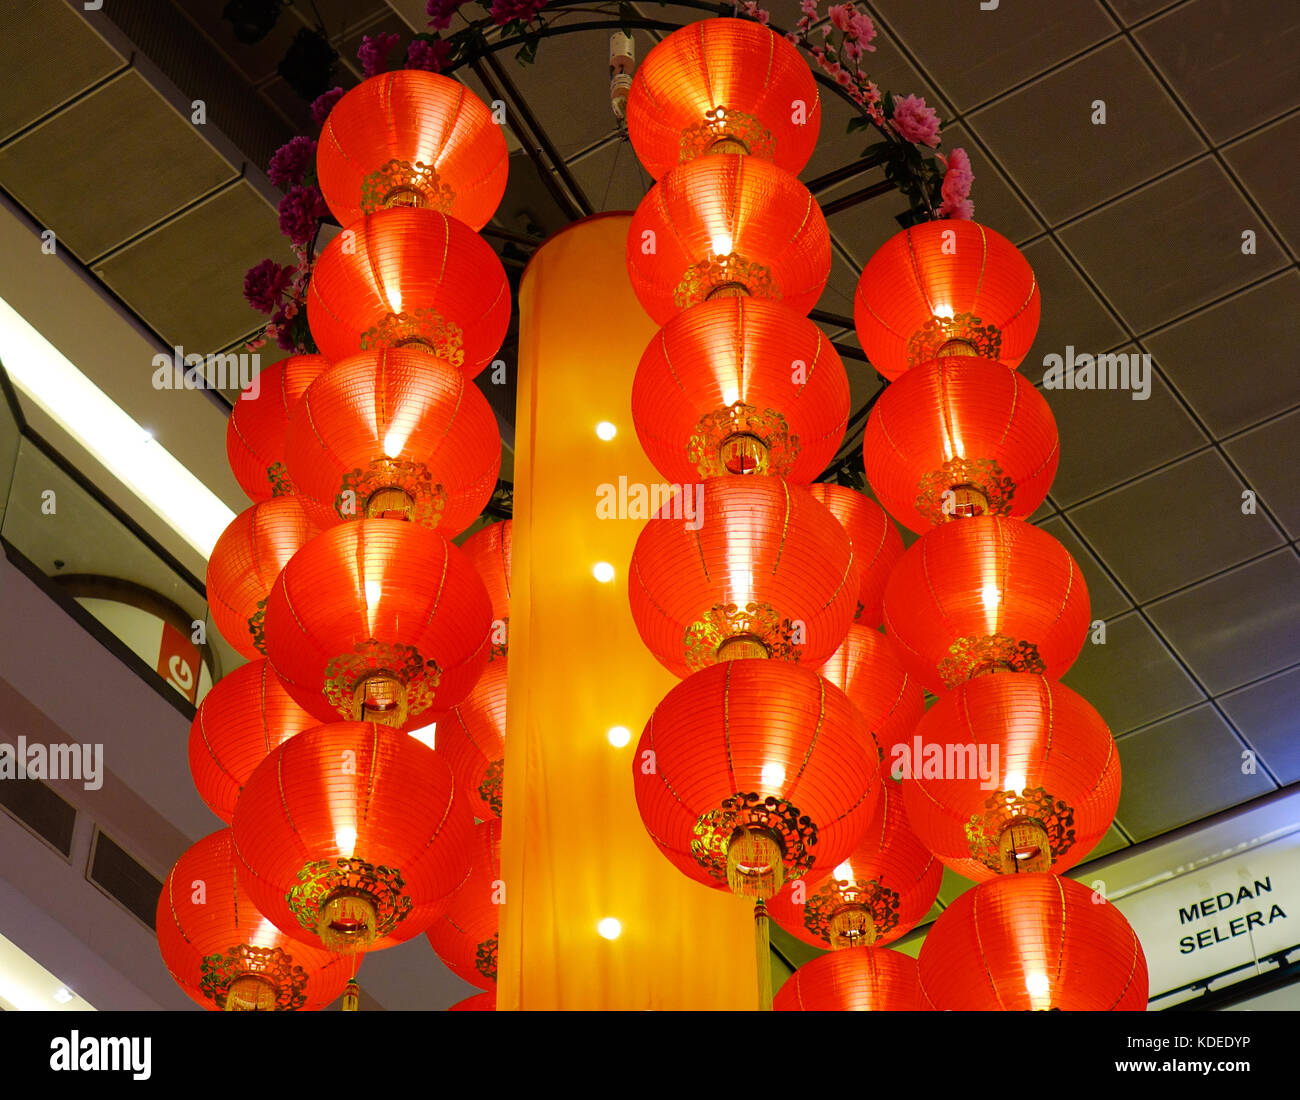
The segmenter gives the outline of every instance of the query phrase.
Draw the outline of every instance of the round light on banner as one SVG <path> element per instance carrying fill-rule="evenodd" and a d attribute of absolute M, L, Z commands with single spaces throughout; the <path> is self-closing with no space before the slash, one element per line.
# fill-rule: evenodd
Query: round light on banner
<path fill-rule="evenodd" d="M 897 951 L 868 947 L 856 947 L 821 956 L 802 966 L 787 980 L 775 997 L 773 1007 L 777 1011 L 920 1011 L 928 1007 L 921 999 L 917 977 L 917 964 L 914 959 Z"/>

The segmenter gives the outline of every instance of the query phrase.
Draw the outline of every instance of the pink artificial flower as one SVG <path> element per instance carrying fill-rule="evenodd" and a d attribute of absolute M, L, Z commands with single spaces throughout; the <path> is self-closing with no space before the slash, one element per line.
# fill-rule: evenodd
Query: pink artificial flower
<path fill-rule="evenodd" d="M 834 28 L 842 32 L 849 32 L 852 18 L 857 13 L 852 3 L 847 4 L 833 5 L 828 8 L 828 15 Z"/>
<path fill-rule="evenodd" d="M 862 49 L 854 40 L 846 38 L 843 44 L 843 52 L 846 60 L 856 63 L 862 58 Z"/>
<path fill-rule="evenodd" d="M 438 38 L 431 42 L 423 39 L 414 39 L 408 48 L 406 68 L 440 73 L 451 58 L 452 50 L 451 44 Z"/>
<path fill-rule="evenodd" d="M 326 119 L 336 103 L 344 96 L 344 88 L 336 87 L 319 96 L 311 105 L 310 109 L 313 120 L 318 129 L 322 127 Z"/>
<path fill-rule="evenodd" d="M 833 74 L 838 83 L 842 86 L 848 88 L 853 84 L 853 76 L 849 71 L 841 68 L 839 72 Z"/>
<path fill-rule="evenodd" d="M 450 27 L 453 16 L 464 0 L 427 0 L 426 11 L 430 18 L 429 25 L 436 30 L 443 30 Z"/>
<path fill-rule="evenodd" d="M 862 49 L 874 52 L 876 47 L 871 44 L 876 34 L 873 22 L 868 15 L 856 12 L 851 18 L 848 34 Z"/>
<path fill-rule="evenodd" d="M 917 144 L 923 144 L 933 148 L 938 146 L 940 141 L 940 121 L 934 110 L 926 105 L 924 98 L 913 95 L 894 100 L 894 109 L 891 121 L 895 129 L 904 140 Z"/>
<path fill-rule="evenodd" d="M 267 173 L 269 180 L 275 187 L 284 190 L 302 182 L 306 174 L 315 164 L 317 141 L 305 136 L 297 136 L 278 149 L 271 159 Z"/>
<path fill-rule="evenodd" d="M 793 32 L 787 32 L 784 37 L 793 45 L 798 46 L 800 41 L 799 36 Z"/>
<path fill-rule="evenodd" d="M 745 14 L 754 18 L 762 25 L 767 25 L 770 20 L 769 13 L 762 9 L 755 0 L 748 0 L 741 9 Z"/>
<path fill-rule="evenodd" d="M 818 0 L 800 0 L 799 6 L 802 13 L 805 17 L 812 18 L 816 18 L 818 11 Z"/>
<path fill-rule="evenodd" d="M 969 199 L 963 199 L 954 203 L 950 203 L 946 200 L 941 204 L 936 213 L 941 217 L 946 217 L 956 220 L 973 220 L 974 214 L 973 202 Z"/>
<path fill-rule="evenodd" d="M 973 172 L 969 158 L 962 148 L 954 148 L 947 159 L 941 158 L 946 169 L 941 187 L 942 202 L 937 212 L 940 216 L 946 216 L 970 220 L 973 216 L 973 204 L 969 198 L 970 187 L 973 181 Z"/>
<path fill-rule="evenodd" d="M 365 35 L 357 53 L 358 60 L 361 64 L 364 77 L 369 78 L 385 71 L 389 54 L 399 41 L 398 34 L 381 33 L 375 36 Z"/>

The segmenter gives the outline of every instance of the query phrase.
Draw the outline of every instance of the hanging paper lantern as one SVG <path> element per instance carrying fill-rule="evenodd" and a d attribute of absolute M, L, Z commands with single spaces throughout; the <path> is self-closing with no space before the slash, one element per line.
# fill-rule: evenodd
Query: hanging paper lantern
<path fill-rule="evenodd" d="M 249 896 L 278 927 L 295 938 L 340 952 L 382 950 L 424 932 L 442 910 L 443 900 L 465 877 L 473 821 L 467 800 L 455 796 L 452 773 L 433 751 L 414 738 L 373 722 L 344 722 L 320 726 L 292 737 L 265 759 L 244 787 L 234 819 L 235 846 L 245 869 Z"/>
<path fill-rule="evenodd" d="M 628 237 L 628 267 L 634 292 L 648 314 L 660 325 L 694 304 L 714 298 L 744 296 L 779 300 L 796 313 L 806 315 L 815 305 L 828 281 L 831 257 L 829 233 L 821 210 L 806 187 L 791 175 L 760 159 L 734 155 L 702 157 L 672 169 L 647 193 L 633 216 Z"/>
<path fill-rule="evenodd" d="M 862 348 L 878 372 L 893 380 L 910 368 L 946 355 L 975 355 L 1016 368 L 1032 346 L 1039 322 L 1040 296 L 1032 269 L 1016 247 L 995 231 L 969 220 L 946 219 L 922 222 L 895 235 L 875 252 L 864 268 L 855 293 L 855 324 Z"/>
<path fill-rule="evenodd" d="M 812 671 L 789 662 L 730 661 L 704 669 L 673 688 L 654 711 L 641 736 L 632 764 L 637 804 L 648 833 L 667 858 L 689 877 L 711 887 L 763 898 L 771 898 L 787 880 L 801 878 L 822 867 L 834 867 L 847 857 L 871 820 L 879 795 L 877 750 L 859 713 L 843 693 Z"/>
<path fill-rule="evenodd" d="M 739 19 L 713 18 L 683 26 L 655 46 L 635 74 L 627 104 L 628 135 L 639 160 L 656 180 L 678 163 L 718 153 L 747 154 L 772 162 L 788 173 L 799 174 L 811 157 L 819 131 L 821 110 L 817 88 L 808 65 L 788 41 L 757 23 Z"/>
<path fill-rule="evenodd" d="M 434 923 L 427 933 L 431 945 L 442 961 L 460 978 L 483 989 L 495 989 L 497 977 L 498 931 L 500 907 L 504 900 L 504 888 L 500 866 L 501 822 L 495 817 L 476 825 L 470 851 L 470 869 L 464 881 L 446 900 L 444 913 Z"/>
<path fill-rule="evenodd" d="M 449 1011 L 496 1011 L 496 990 L 480 993 L 465 999 L 450 1006 Z"/>
<path fill-rule="evenodd" d="M 800 967 L 785 983 L 775 997 L 773 1007 L 776 1011 L 920 1011 L 926 1008 L 919 991 L 916 960 L 900 952 L 871 947 L 854 947 L 821 956 Z"/>
<path fill-rule="evenodd" d="M 217 816 L 227 823 L 231 822 L 240 791 L 260 762 L 289 737 L 320 724 L 320 720 L 296 704 L 264 658 L 236 668 L 215 684 L 200 703 L 190 729 L 188 752 L 191 775 L 201 797 Z"/>
<path fill-rule="evenodd" d="M 317 171 L 321 192 L 338 222 L 344 226 L 380 209 L 395 207 L 428 208 L 453 216 L 477 231 L 492 218 L 502 198 L 508 176 L 508 151 L 501 126 L 496 125 L 487 106 L 458 80 L 432 72 L 410 69 L 381 73 L 353 88 L 336 103 L 324 123 L 317 149 Z"/>
<path fill-rule="evenodd" d="M 732 298 L 701 302 L 673 318 L 653 339 L 642 356 L 633 382 L 632 413 L 640 443 L 660 473 L 674 483 L 687 484 L 701 478 L 743 473 L 776 474 L 798 483 L 810 483 L 834 458 L 844 434 L 850 403 L 848 380 L 839 357 L 816 325 L 777 302 Z"/>
<path fill-rule="evenodd" d="M 1085 583 L 1076 562 L 1056 539 L 1023 521 L 988 516 L 965 519 L 933 528 L 907 550 L 890 576 L 884 603 L 886 629 L 897 644 L 905 667 L 929 690 L 937 695 L 979 674 L 996 669 L 1041 673 L 1059 680 L 1080 653 L 1089 625 L 1089 602 Z"/>
<path fill-rule="evenodd" d="M 949 868 L 974 881 L 1025 871 L 1065 871 L 1087 857 L 1108 830 L 1118 807 L 1121 777 L 1119 755 L 1108 727 L 1093 707 L 1071 689 L 1035 674 L 999 673 L 961 684 L 937 702 L 917 724 L 903 784 L 909 817 L 918 836 Z"/>
<path fill-rule="evenodd" d="M 284 452 L 289 416 L 307 387 L 330 366 L 330 361 L 320 354 L 289 357 L 262 369 L 252 384 L 241 393 L 228 419 L 226 450 L 230 466 L 241 488 L 255 503 L 295 491 L 289 480 Z"/>
<path fill-rule="evenodd" d="M 883 618 L 883 597 L 889 575 L 904 551 L 902 539 L 883 509 L 868 497 L 847 487 L 815 481 L 809 488 L 815 498 L 825 505 L 840 522 L 850 536 L 855 558 L 862 569 L 855 622 L 871 627 L 879 626 Z"/>
<path fill-rule="evenodd" d="M 308 543 L 285 567 L 268 600 L 266 622 L 268 657 L 291 695 L 306 709 L 326 722 L 344 719 L 381 721 L 397 727 L 426 724 L 416 717 L 431 709 L 447 709 L 464 699 L 486 665 L 491 618 L 488 599 L 481 580 L 466 556 L 438 532 L 397 520 L 376 519 L 340 524 Z"/>
<path fill-rule="evenodd" d="M 777 478 L 723 477 L 685 488 L 696 498 L 683 504 L 680 495 L 646 524 L 633 551 L 628 584 L 632 614 L 644 643 L 666 667 L 682 678 L 717 661 L 746 657 L 768 657 L 817 665 L 829 657 L 845 635 L 857 602 L 858 572 L 849 539 L 841 524 L 805 490 Z M 679 518 L 689 506 L 692 518 Z"/>
<path fill-rule="evenodd" d="M 799 884 L 789 884 L 768 903 L 771 916 L 789 933 L 816 947 L 842 949 L 866 946 L 881 947 L 902 937 L 924 919 L 936 901 L 944 867 L 909 828 L 901 787 L 892 782 L 882 782 L 879 805 L 864 835 L 844 861 L 833 868 L 820 866 Z"/>
<path fill-rule="evenodd" d="M 928 932 L 918 958 L 919 984 L 927 1009 L 974 1011 L 1076 1010 L 1081 1011 L 1144 1011 L 1148 1001 L 1148 972 L 1143 950 L 1130 925 L 1112 903 L 1096 901 L 1090 888 L 1060 875 L 1026 873 L 993 878 L 960 895 L 946 908 Z"/>
<path fill-rule="evenodd" d="M 206 580 L 211 616 L 219 631 L 237 652 L 252 660 L 266 653 L 264 632 L 266 601 L 277 577 L 293 555 L 310 540 L 339 521 L 328 509 L 308 498 L 294 495 L 266 500 L 241 512 L 219 537 L 209 558 Z"/>
<path fill-rule="evenodd" d="M 503 657 L 491 660 L 464 701 L 450 711 L 436 715 L 436 747 L 439 754 L 450 766 L 460 790 L 468 793 L 475 814 L 480 817 L 501 816 L 505 751 L 507 660 Z"/>
<path fill-rule="evenodd" d="M 884 390 L 869 417 L 864 435 L 865 472 L 873 491 L 888 511 L 907 528 L 919 532 L 950 519 L 989 514 L 1025 518 L 1034 512 L 1046 496 L 1058 465 L 1059 439 L 1054 419 L 1045 399 L 1028 379 L 998 363 L 978 359 L 948 357 L 909 370 Z"/>
<path fill-rule="evenodd" d="M 310 282 L 307 306 L 310 329 L 320 350 L 334 362 L 363 351 L 387 347 L 411 347 L 444 359 L 473 378 L 493 359 L 508 329 L 512 300 L 502 264 L 491 247 L 463 222 L 432 210 L 384 209 L 348 226 L 319 256 Z"/>
<path fill-rule="evenodd" d="M 461 544 L 461 549 L 472 561 L 484 582 L 492 604 L 493 630 L 490 660 L 506 655 L 508 648 L 508 630 L 510 611 L 511 519 L 498 523 L 490 524 L 477 531 Z"/>
<path fill-rule="evenodd" d="M 231 829 L 223 829 L 197 842 L 182 855 L 165 879 L 157 906 L 156 929 L 162 958 L 173 979 L 192 1000 L 209 1010 L 312 1011 L 323 1009 L 343 993 L 359 961 L 287 937 L 254 905 L 245 888 L 248 876 L 236 857 Z"/>
<path fill-rule="evenodd" d="M 494 492 L 501 463 L 500 435 L 492 409 L 478 387 L 460 371 L 446 362 L 409 349 L 388 349 L 360 354 L 341 361 L 313 382 L 291 418 L 286 449 L 290 471 L 298 491 L 331 507 L 340 518 L 404 518 L 454 535 L 470 526 Z"/>

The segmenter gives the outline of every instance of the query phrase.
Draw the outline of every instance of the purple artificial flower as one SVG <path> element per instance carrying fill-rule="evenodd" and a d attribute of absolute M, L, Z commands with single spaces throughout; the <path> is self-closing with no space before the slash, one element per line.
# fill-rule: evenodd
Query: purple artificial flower
<path fill-rule="evenodd" d="M 398 34 L 381 33 L 375 36 L 365 35 L 356 55 L 362 67 L 364 77 L 369 78 L 385 71 L 389 54 L 399 41 Z"/>
<path fill-rule="evenodd" d="M 493 0 L 490 11 L 493 22 L 497 25 L 503 25 L 513 20 L 519 20 L 524 23 L 529 23 L 545 6 L 547 0 Z"/>
<path fill-rule="evenodd" d="M 439 73 L 450 60 L 452 52 L 451 44 L 440 39 L 436 39 L 431 42 L 423 39 L 414 39 L 408 48 L 406 63 L 407 68 Z"/>
<path fill-rule="evenodd" d="M 244 281 L 244 295 L 251 307 L 265 314 L 271 314 L 279 307 L 280 299 L 290 284 L 295 269 L 282 266 L 269 258 L 262 261 L 247 272 Z"/>
<path fill-rule="evenodd" d="M 917 144 L 923 144 L 933 148 L 938 146 L 940 141 L 940 121 L 934 110 L 926 105 L 924 98 L 913 95 L 894 100 L 894 108 L 891 121 L 895 129 L 904 140 Z"/>
<path fill-rule="evenodd" d="M 285 190 L 302 182 L 308 171 L 314 166 L 317 142 L 313 139 L 305 136 L 297 136 L 278 149 L 271 159 L 268 169 L 268 176 L 272 184 L 281 190 Z"/>
<path fill-rule="evenodd" d="M 334 106 L 344 95 L 344 88 L 336 87 L 323 93 L 311 104 L 310 111 L 315 125 L 319 128 L 323 126 L 326 119 Z"/>
<path fill-rule="evenodd" d="M 444 30 L 450 27 L 453 16 L 464 0 L 427 0 L 426 7 L 426 12 L 430 18 L 429 25 L 436 30 Z"/>
<path fill-rule="evenodd" d="M 314 238 L 320 223 L 329 213 L 320 191 L 315 186 L 297 186 L 288 192 L 279 205 L 279 227 L 281 232 L 296 247 L 305 247 Z"/>

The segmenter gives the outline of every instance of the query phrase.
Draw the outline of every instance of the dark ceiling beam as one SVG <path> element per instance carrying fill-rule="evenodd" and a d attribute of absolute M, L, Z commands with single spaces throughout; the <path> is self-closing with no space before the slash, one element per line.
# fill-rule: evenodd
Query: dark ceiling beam
<path fill-rule="evenodd" d="M 881 151 L 870 155 L 861 157 L 856 160 L 805 183 L 808 189 L 816 195 L 834 185 L 861 174 L 883 163 L 885 156 Z"/>
<path fill-rule="evenodd" d="M 896 191 L 895 185 L 889 181 L 882 181 L 826 203 L 822 204 L 822 213 L 827 217 L 853 207 L 861 203 Z"/>

